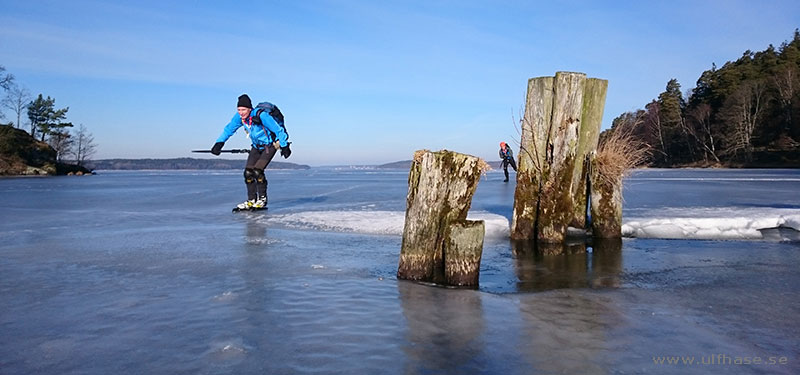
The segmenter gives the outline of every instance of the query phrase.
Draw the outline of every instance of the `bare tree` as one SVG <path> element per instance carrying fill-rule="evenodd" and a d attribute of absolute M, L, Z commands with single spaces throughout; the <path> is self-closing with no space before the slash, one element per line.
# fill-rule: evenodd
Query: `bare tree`
<path fill-rule="evenodd" d="M 96 150 L 96 145 L 93 136 L 82 123 L 74 134 L 74 138 L 71 150 L 77 165 L 82 166 L 85 161 L 90 159 L 94 154 Z"/>
<path fill-rule="evenodd" d="M 686 147 L 692 161 L 696 161 L 697 159 L 696 155 L 695 155 L 698 148 L 696 144 L 698 141 L 692 133 L 694 130 L 689 122 L 686 105 L 684 101 L 681 112 L 679 124 L 683 140 L 685 141 Z M 691 90 L 687 90 L 686 97 L 690 94 Z M 704 154 L 704 158 L 707 160 Z"/>
<path fill-rule="evenodd" d="M 747 160 L 751 160 L 753 148 L 753 135 L 768 100 L 766 94 L 766 85 L 762 80 L 745 82 L 729 97 L 723 109 L 723 116 L 732 132 L 729 134 L 728 151 L 735 153 L 739 151 L 744 151 Z"/>
<path fill-rule="evenodd" d="M 704 158 L 707 162 L 709 154 L 717 164 L 721 162 L 717 154 L 717 148 L 716 146 L 719 141 L 715 136 L 711 121 L 711 107 L 708 103 L 703 103 L 692 109 L 687 113 L 687 118 L 689 123 L 686 127 L 687 134 L 693 138 L 703 148 L 704 154 Z"/>
<path fill-rule="evenodd" d="M 25 113 L 26 109 L 32 98 L 30 92 L 26 89 L 12 84 L 9 89 L 9 93 L 0 103 L 3 107 L 9 109 L 15 113 L 17 118 L 16 125 L 17 128 L 21 128 L 21 122 L 22 114 Z"/>
<path fill-rule="evenodd" d="M 651 135 L 656 140 L 657 146 L 653 148 L 660 154 L 665 162 L 669 162 L 669 155 L 664 137 L 664 127 L 661 122 L 660 107 L 659 102 L 653 101 L 645 106 L 646 110 L 644 121 L 645 126 L 648 128 Z"/>
<path fill-rule="evenodd" d="M 800 79 L 797 66 L 792 64 L 788 64 L 773 75 L 772 80 L 778 93 L 777 97 L 780 103 L 781 108 L 784 114 L 784 129 L 788 130 L 792 123 L 792 101 L 800 87 Z"/>
<path fill-rule="evenodd" d="M 2 66 L 0 66 L 0 88 L 4 91 L 8 91 L 13 83 L 14 78 L 12 74 L 5 73 L 5 68 Z M 5 114 L 0 110 L 0 119 L 5 119 Z"/>
<path fill-rule="evenodd" d="M 14 75 L 4 72 L 6 71 L 5 67 L 1 66 L 0 67 L 0 87 L 4 90 L 9 90 L 9 89 L 13 83 L 14 79 Z"/>
<path fill-rule="evenodd" d="M 59 161 L 63 160 L 64 156 L 66 156 L 71 148 L 73 141 L 71 134 L 66 130 L 61 131 L 55 131 L 50 133 L 48 137 L 48 143 L 56 152 L 56 159 Z"/>

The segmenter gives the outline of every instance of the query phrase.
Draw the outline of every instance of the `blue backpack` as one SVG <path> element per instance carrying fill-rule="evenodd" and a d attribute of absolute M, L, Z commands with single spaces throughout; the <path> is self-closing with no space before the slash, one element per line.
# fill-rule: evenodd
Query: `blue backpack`
<path fill-rule="evenodd" d="M 264 127 L 262 122 L 260 116 L 263 112 L 267 112 L 283 130 L 286 133 L 288 141 L 288 133 L 286 130 L 284 120 L 284 116 L 281 112 L 278 107 L 273 104 L 269 102 L 261 102 L 254 108 L 256 111 L 255 116 L 253 116 L 253 123 L 257 124 L 262 126 L 267 134 L 274 140 L 277 140 L 275 133 Z"/>

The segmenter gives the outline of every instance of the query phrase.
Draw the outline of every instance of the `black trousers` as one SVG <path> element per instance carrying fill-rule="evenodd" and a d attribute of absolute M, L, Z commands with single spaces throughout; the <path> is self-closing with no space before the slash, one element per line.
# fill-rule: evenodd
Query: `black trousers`
<path fill-rule="evenodd" d="M 254 147 L 252 147 L 249 153 L 244 172 L 247 190 L 248 200 L 254 200 L 260 197 L 267 198 L 267 180 L 264 171 L 273 158 L 276 152 L 276 148 L 272 144 L 260 150 Z"/>
<path fill-rule="evenodd" d="M 508 167 L 509 163 L 515 171 L 517 171 L 517 167 L 514 159 L 512 158 L 506 158 L 502 160 L 502 165 L 504 172 L 506 182 L 509 178 Z"/>

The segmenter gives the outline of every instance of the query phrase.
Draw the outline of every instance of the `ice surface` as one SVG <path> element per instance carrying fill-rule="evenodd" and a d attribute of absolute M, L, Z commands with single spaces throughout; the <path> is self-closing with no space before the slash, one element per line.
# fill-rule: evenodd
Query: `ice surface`
<path fill-rule="evenodd" d="M 487 220 L 487 236 L 481 262 L 479 290 L 437 288 L 396 279 L 407 190 L 407 172 L 313 170 L 269 171 L 270 211 L 232 214 L 229 209 L 244 197 L 241 172 L 114 172 L 86 178 L 0 178 L 0 374 L 273 373 L 277 374 L 364 373 L 399 374 L 675 373 L 704 374 L 714 371 L 708 366 L 680 367 L 654 364 L 654 356 L 712 354 L 797 358 L 800 329 L 795 311 L 800 311 L 800 243 L 627 239 L 617 245 L 545 257 L 505 239 L 513 209 L 514 183 L 502 183 L 502 172 L 489 172 L 476 191 L 470 218 Z M 800 171 L 647 171 L 637 172 L 626 184 L 624 223 L 664 220 L 650 227 L 685 238 L 690 230 L 711 237 L 758 227 L 764 239 L 783 238 L 800 225 L 800 182 Z M 735 373 L 800 373 L 800 365 L 792 359 L 785 366 L 726 366 Z"/>

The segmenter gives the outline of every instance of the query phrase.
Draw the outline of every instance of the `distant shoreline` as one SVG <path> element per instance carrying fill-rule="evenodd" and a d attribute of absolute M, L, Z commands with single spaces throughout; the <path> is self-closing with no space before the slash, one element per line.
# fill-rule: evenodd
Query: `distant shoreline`
<path fill-rule="evenodd" d="M 244 160 L 232 159 L 170 158 L 166 159 L 158 159 L 147 158 L 143 159 L 104 159 L 85 162 L 86 166 L 95 171 L 118 171 L 122 170 L 141 171 L 176 170 L 241 170 L 244 164 Z M 309 165 L 275 161 L 271 162 L 267 170 L 305 170 L 313 168 L 343 168 L 366 169 L 385 169 L 408 170 L 413 160 L 403 160 L 395 162 L 380 164 L 353 164 L 310 166 Z M 636 169 L 774 169 L 798 169 L 800 166 L 782 165 L 755 166 L 747 165 L 709 165 L 705 166 L 695 164 L 670 167 L 641 167 Z M 502 161 L 487 161 L 493 171 L 502 169 Z"/>
<path fill-rule="evenodd" d="M 87 161 L 84 165 L 93 170 L 215 170 L 242 169 L 244 165 L 244 160 L 232 159 L 206 159 L 190 158 L 151 159 L 106 159 Z M 303 170 L 312 168 L 310 166 L 301 164 L 274 161 L 269 164 L 268 169 Z"/>

